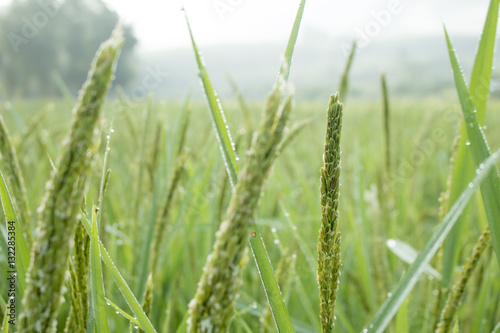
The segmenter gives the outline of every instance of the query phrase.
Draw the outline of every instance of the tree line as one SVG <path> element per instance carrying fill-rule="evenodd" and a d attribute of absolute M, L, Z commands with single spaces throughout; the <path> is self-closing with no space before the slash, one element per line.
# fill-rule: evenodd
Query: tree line
<path fill-rule="evenodd" d="M 11 97 L 30 98 L 61 95 L 67 92 L 75 95 L 85 80 L 89 66 L 95 53 L 101 42 L 107 38 L 119 20 L 117 13 L 112 10 L 101 0 L 14 0 L 0 15 L 0 92 L 6 93 Z M 125 86 L 134 75 L 134 51 L 137 41 L 131 26 L 124 26 L 125 41 L 117 67 L 115 84 Z"/>

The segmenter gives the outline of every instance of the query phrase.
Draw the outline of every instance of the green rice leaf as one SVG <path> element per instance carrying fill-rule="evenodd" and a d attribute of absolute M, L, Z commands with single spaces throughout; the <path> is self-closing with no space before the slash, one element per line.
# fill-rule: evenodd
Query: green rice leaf
<path fill-rule="evenodd" d="M 238 170 L 237 158 L 229 128 L 219 98 L 218 98 L 209 78 L 201 55 L 196 44 L 186 14 L 186 20 L 199 71 L 199 77 L 200 77 L 211 113 L 213 123 L 225 165 L 231 182 L 233 186 L 236 182 Z"/>
<path fill-rule="evenodd" d="M 482 124 L 486 114 L 486 107 L 490 86 L 496 34 L 500 1 L 496 0 L 491 0 L 474 64 L 470 85 L 470 93 L 473 104 L 476 108 L 478 121 Z M 465 122 L 462 122 L 457 148 L 454 158 L 449 193 L 450 204 L 454 203 L 461 193 L 468 185 L 474 174 L 474 167 L 468 147 L 465 146 L 468 139 Z M 450 233 L 450 235 L 445 243 L 443 258 L 443 281 L 446 285 L 451 283 L 451 277 L 458 260 L 459 248 L 463 232 L 463 221 L 459 221 Z"/>
<path fill-rule="evenodd" d="M 1 331 L 1 333 L 9 333 L 9 324 L 7 319 L 8 317 L 8 313 L 6 310 L 5 313 L 3 320 Z"/>
<path fill-rule="evenodd" d="M 294 22 L 288 42 L 287 46 L 285 51 L 284 60 L 280 69 L 278 77 L 278 81 L 282 77 L 286 83 L 288 81 L 295 45 L 297 40 L 301 22 L 305 6 L 305 0 L 301 0 Z"/>
<path fill-rule="evenodd" d="M 500 331 L 500 323 L 499 321 L 493 330 L 492 333 L 496 333 Z"/>
<path fill-rule="evenodd" d="M 108 268 L 116 283 L 120 291 L 124 297 L 133 313 L 139 323 L 140 328 L 147 333 L 156 333 L 156 331 L 152 325 L 149 319 L 143 311 L 141 306 L 135 297 L 131 290 L 114 264 L 106 249 L 100 240 L 98 240 L 101 259 L 102 259 Z M 92 229 L 90 224 L 83 214 L 81 220 L 88 234 L 91 235 L 91 231 Z"/>
<path fill-rule="evenodd" d="M 252 235 L 256 235 L 250 238 L 250 242 L 253 255 L 258 268 L 265 293 L 271 308 L 272 314 L 279 332 L 295 332 L 289 315 L 283 300 L 269 257 L 256 224 L 252 222 Z"/>
<path fill-rule="evenodd" d="M 1 180 L 0 185 L 0 195 L 2 206 L 6 219 L 6 232 L 8 237 L 15 236 L 15 267 L 13 268 L 9 266 L 9 271 L 14 269 L 17 273 L 21 297 L 24 293 L 25 287 L 25 280 L 26 274 L 30 260 L 30 256 L 28 247 L 23 235 L 22 227 L 17 218 L 15 210 L 3 175 L 0 170 L 0 176 Z M 15 230 L 11 232 L 8 227 L 12 227 L 13 223 Z"/>
<path fill-rule="evenodd" d="M 357 40 L 355 39 L 352 44 L 350 53 L 343 72 L 342 74 L 340 83 L 339 88 L 339 97 L 344 105 L 347 98 L 349 83 L 349 75 L 353 60 L 356 53 L 357 47 Z"/>
<path fill-rule="evenodd" d="M 491 0 L 478 49 L 471 78 L 470 87 L 470 93 L 472 101 L 476 108 L 478 121 L 482 123 L 485 117 L 492 72 L 495 43 L 500 1 L 498 0 Z"/>
<path fill-rule="evenodd" d="M 135 325 L 139 326 L 141 324 L 137 321 L 138 320 L 127 313 L 114 303 L 107 298 L 105 298 L 106 301 L 109 306 L 113 307 L 116 311 L 116 313 L 119 313 L 124 317 Z"/>
<path fill-rule="evenodd" d="M 98 332 L 109 332 L 107 310 L 103 280 L 101 263 L 99 253 L 99 243 L 96 210 L 94 205 L 92 212 L 92 229 L 91 234 L 90 257 L 90 262 L 91 296 L 94 323 Z"/>
<path fill-rule="evenodd" d="M 182 333 L 187 332 L 187 321 L 189 317 L 188 314 L 188 312 L 186 312 L 186 313 L 182 320 L 180 325 L 179 326 L 176 331 L 176 333 Z"/>
<path fill-rule="evenodd" d="M 448 34 L 445 27 L 446 40 L 453 70 L 456 87 L 464 117 L 469 141 L 465 143 L 470 149 L 477 174 L 484 166 L 481 162 L 491 155 L 488 145 L 478 121 L 475 107 L 468 89 L 458 60 L 454 51 Z M 481 185 L 481 191 L 483 203 L 491 233 L 493 247 L 495 251 L 497 259 L 500 265 L 500 177 L 494 168 L 487 176 L 488 180 Z"/>
<path fill-rule="evenodd" d="M 451 208 L 446 215 L 443 220 L 421 250 L 414 262 L 409 268 L 402 278 L 400 282 L 391 294 L 382 305 L 370 323 L 366 326 L 367 332 L 373 332 L 382 333 L 386 328 L 412 289 L 439 248 L 451 229 L 455 224 L 458 218 L 462 213 L 465 207 L 480 184 L 485 184 L 484 180 L 486 180 L 491 171 L 494 170 L 495 165 L 500 159 L 500 149 L 483 162 L 483 167 L 474 178 L 470 184 Z"/>
<path fill-rule="evenodd" d="M 394 239 L 388 239 L 386 242 L 387 247 L 400 259 L 408 264 L 412 264 L 418 256 L 418 251 L 416 250 L 410 245 L 402 241 Z M 441 279 L 441 275 L 430 265 L 426 265 L 425 272 L 429 275 L 439 280 Z"/>

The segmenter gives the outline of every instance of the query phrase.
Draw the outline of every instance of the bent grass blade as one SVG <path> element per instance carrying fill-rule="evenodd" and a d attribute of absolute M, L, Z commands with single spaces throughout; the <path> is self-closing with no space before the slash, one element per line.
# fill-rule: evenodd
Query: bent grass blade
<path fill-rule="evenodd" d="M 100 255 L 105 264 L 108 268 L 116 283 L 120 291 L 127 302 L 130 308 L 139 322 L 141 329 L 147 333 L 156 333 L 156 331 L 152 325 L 148 317 L 144 313 L 140 304 L 135 297 L 130 288 L 114 264 L 106 249 L 99 239 L 99 245 Z M 81 221 L 90 237 L 92 228 L 88 220 L 86 219 L 84 214 L 83 213 Z"/>
<path fill-rule="evenodd" d="M 386 299 L 371 322 L 365 327 L 365 332 L 373 332 L 382 333 L 386 328 L 414 286 L 418 281 L 421 275 L 425 270 L 427 266 L 462 213 L 467 204 L 480 184 L 484 184 L 489 173 L 494 169 L 495 165 L 500 159 L 500 149 L 483 162 L 484 167 L 474 178 L 470 184 L 451 208 L 435 231 L 426 243 L 415 260 L 392 293 L 392 296 Z"/>
<path fill-rule="evenodd" d="M 91 238 L 90 261 L 91 296 L 93 314 L 94 322 L 98 332 L 109 332 L 107 310 L 106 304 L 104 300 L 105 296 L 101 263 L 99 253 L 99 243 L 96 210 L 94 205 L 92 212 L 92 225 Z"/>
<path fill-rule="evenodd" d="M 478 121 L 474 104 L 464 79 L 459 62 L 454 51 L 448 34 L 445 27 L 445 33 L 457 91 L 462 109 L 467 131 L 469 142 L 468 146 L 470 150 L 477 174 L 485 166 L 481 163 L 491 155 L 488 145 Z M 499 264 L 500 264 L 500 179 L 497 170 L 492 168 L 487 177 L 487 181 L 481 185 L 481 192 L 483 203 L 491 233 L 492 244 Z"/>

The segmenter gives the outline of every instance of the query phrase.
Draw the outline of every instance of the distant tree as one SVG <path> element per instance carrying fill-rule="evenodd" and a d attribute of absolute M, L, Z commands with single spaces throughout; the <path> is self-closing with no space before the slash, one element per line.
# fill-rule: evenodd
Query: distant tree
<path fill-rule="evenodd" d="M 107 7 L 102 0 L 66 0 L 62 1 L 50 0 L 14 0 L 4 13 L 0 14 L 0 85 L 4 86 L 10 95 L 28 97 L 57 95 L 61 92 L 56 83 L 55 76 L 60 76 L 70 92 L 75 94 L 85 80 L 93 56 L 100 43 L 108 38 L 118 21 L 118 15 Z M 133 52 L 137 41 L 130 26 L 124 26 L 125 42 L 118 65 L 115 84 L 125 85 L 133 76 Z"/>

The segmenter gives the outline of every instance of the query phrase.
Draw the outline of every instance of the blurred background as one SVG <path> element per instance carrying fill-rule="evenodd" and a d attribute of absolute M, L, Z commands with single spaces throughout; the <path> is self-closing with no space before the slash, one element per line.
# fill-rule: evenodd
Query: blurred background
<path fill-rule="evenodd" d="M 299 1 L 229 0 L 142 1 L 98 0 L 0 0 L 0 93 L 11 98 L 26 98 L 55 97 L 67 94 L 75 96 L 84 81 L 92 58 L 100 42 L 106 39 L 120 18 L 126 28 L 126 40 L 119 64 L 114 87 L 122 87 L 129 98 L 139 100 L 151 92 L 157 97 L 181 101 L 191 92 L 193 99 L 202 99 L 183 9 L 190 19 L 194 35 L 203 53 L 209 73 L 219 94 L 224 98 L 234 98 L 229 82 L 232 77 L 247 100 L 262 100 L 273 85 Z M 441 23 L 446 23 L 468 77 L 488 6 L 488 1 L 444 0 L 387 0 L 382 1 L 356 0 L 347 2 L 320 0 L 310 0 L 307 4 L 296 49 L 291 77 L 296 89 L 297 98 L 304 100 L 322 100 L 336 90 L 353 40 L 358 39 L 358 50 L 352 67 L 349 94 L 357 99 L 370 100 L 380 98 L 379 74 L 386 71 L 389 87 L 393 97 L 411 98 L 455 96 L 451 73 Z M 499 72 L 494 70 L 493 91 L 498 86 Z"/>

